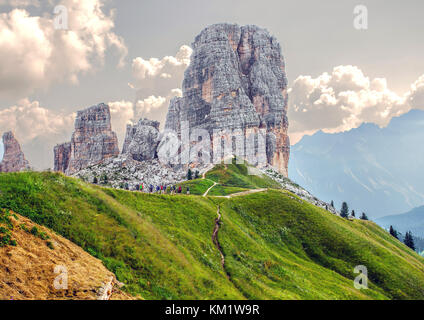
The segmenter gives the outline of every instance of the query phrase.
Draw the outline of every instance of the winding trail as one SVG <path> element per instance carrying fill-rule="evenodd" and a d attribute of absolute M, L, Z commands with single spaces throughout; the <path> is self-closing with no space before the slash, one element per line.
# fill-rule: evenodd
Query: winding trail
<path fill-rule="evenodd" d="M 214 196 L 220 198 L 225 198 L 229 199 L 235 197 L 242 196 L 246 195 L 261 192 L 269 190 L 265 188 L 261 189 L 253 189 L 241 192 L 235 193 L 225 196 Z"/>
<path fill-rule="evenodd" d="M 206 191 L 203 195 L 203 197 L 206 197 L 211 189 L 217 185 L 217 183 L 215 182 L 213 182 L 214 184 L 206 190 Z"/>
<path fill-rule="evenodd" d="M 221 216 L 220 211 L 220 207 L 218 204 L 217 213 L 217 217 L 215 220 L 215 225 L 212 236 L 212 240 L 219 252 L 221 257 L 221 264 L 224 271 L 229 281 L 230 280 L 231 282 L 231 279 L 230 274 L 226 271 L 225 264 L 225 257 L 222 251 L 222 248 L 219 242 L 218 237 L 218 233 L 220 228 Z"/>

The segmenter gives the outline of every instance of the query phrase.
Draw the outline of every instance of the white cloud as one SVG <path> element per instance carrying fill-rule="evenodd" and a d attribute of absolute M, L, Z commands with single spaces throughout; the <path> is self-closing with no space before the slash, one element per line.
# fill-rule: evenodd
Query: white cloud
<path fill-rule="evenodd" d="M 138 91 L 137 96 L 143 99 L 151 95 L 168 97 L 174 89 L 181 88 L 185 70 L 190 62 L 190 57 L 192 53 L 192 49 L 186 45 L 182 45 L 175 56 L 166 56 L 161 59 L 155 58 L 143 59 L 145 58 L 139 57 L 133 59 L 132 66 L 132 70 L 134 81 L 129 85 Z"/>
<path fill-rule="evenodd" d="M 164 97 L 149 96 L 146 99 L 138 100 L 134 103 L 126 100 L 110 102 L 107 104 L 110 106 L 111 116 L 112 128 L 117 134 L 121 147 L 125 138 L 126 126 L 128 124 L 135 124 L 141 118 L 146 117 L 153 120 L 161 121 L 163 126 L 163 119 L 162 115 L 166 114 L 168 106 L 168 99 Z"/>
<path fill-rule="evenodd" d="M 27 99 L 22 99 L 15 105 L 0 111 L 0 132 L 13 131 L 24 150 L 28 159 L 30 160 L 31 164 L 39 168 L 45 168 L 47 164 L 51 164 L 53 160 L 53 148 L 55 144 L 69 140 L 73 129 L 73 125 L 75 117 L 75 113 L 57 113 L 40 106 L 39 101 L 30 101 Z"/>
<path fill-rule="evenodd" d="M 63 114 L 57 113 L 42 107 L 38 101 L 30 101 L 26 99 L 21 100 L 15 105 L 0 111 L 0 131 L 3 132 L 11 130 L 15 132 L 16 135 L 21 143 L 26 143 L 39 136 L 50 136 L 52 135 L 61 137 L 65 134 L 71 135 L 75 114 Z"/>
<path fill-rule="evenodd" d="M 411 89 L 408 93 L 408 100 L 412 108 L 420 109 L 424 109 L 424 76 L 423 74 L 420 78 L 411 85 Z"/>
<path fill-rule="evenodd" d="M 136 104 L 136 111 L 137 111 L 136 115 L 140 115 L 137 117 L 141 117 L 144 114 L 148 114 L 156 110 L 156 111 L 160 108 L 164 106 L 167 100 L 165 97 L 157 96 L 159 97 L 153 96 L 149 96 L 149 97 L 143 100 L 138 100 Z"/>
<path fill-rule="evenodd" d="M 123 65 L 127 50 L 123 40 L 113 32 L 114 24 L 114 11 L 104 14 L 100 0 L 88 0 L 84 1 L 70 0 L 65 0 L 60 3 L 68 9 L 68 30 L 54 30 L 53 17 L 52 13 L 41 16 L 32 16 L 24 9 L 14 9 L 7 13 L 0 14 L 0 97 L 23 98 L 37 89 L 45 88 L 55 82 L 68 81 L 76 83 L 80 74 L 92 71 L 103 64 L 106 52 L 110 48 L 116 49 L 120 58 L 119 65 Z M 22 4 L 33 2 L 29 1 L 19 0 Z"/>
<path fill-rule="evenodd" d="M 144 117 L 161 122 L 161 126 L 163 127 L 170 100 L 175 96 L 182 97 L 182 92 L 181 88 L 184 76 L 184 72 L 190 63 L 190 58 L 193 51 L 188 45 L 182 45 L 175 56 L 166 56 L 160 59 L 154 57 L 147 59 L 140 57 L 133 59 L 132 66 L 133 81 L 128 85 L 136 91 L 136 101 L 134 105 L 134 117 L 133 121 L 137 122 L 139 118 Z"/>
<path fill-rule="evenodd" d="M 4 6 L 19 7 L 27 7 L 31 6 L 38 7 L 40 6 L 40 4 L 39 0 L 0 0 L 0 6 Z"/>
<path fill-rule="evenodd" d="M 123 100 L 121 101 L 109 102 L 108 104 L 110 108 L 111 116 L 112 128 L 117 134 L 118 140 L 121 147 L 125 138 L 126 126 L 128 124 L 132 124 L 134 117 L 134 106 L 132 102 Z"/>
<path fill-rule="evenodd" d="M 402 96 L 388 89 L 386 78 L 377 78 L 370 80 L 357 66 L 338 66 L 330 73 L 324 73 L 315 78 L 308 76 L 300 76 L 294 81 L 292 86 L 289 90 L 289 108 L 288 117 L 290 122 L 289 131 L 292 143 L 296 143 L 304 134 L 311 134 L 319 130 L 331 133 L 345 131 L 359 126 L 365 122 L 371 122 L 385 127 L 394 116 L 398 116 L 414 108 L 424 108 L 424 75 L 411 86 L 411 90 Z"/>

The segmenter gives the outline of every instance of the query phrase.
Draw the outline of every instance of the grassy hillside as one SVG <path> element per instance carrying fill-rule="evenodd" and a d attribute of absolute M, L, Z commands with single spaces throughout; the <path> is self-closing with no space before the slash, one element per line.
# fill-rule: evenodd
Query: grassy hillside
<path fill-rule="evenodd" d="M 237 187 L 250 189 L 261 188 L 274 188 L 278 189 L 282 187 L 278 183 L 267 176 L 261 174 L 259 175 L 249 175 L 248 168 L 245 164 L 236 164 L 234 160 L 232 164 L 223 164 L 215 166 L 212 170 L 208 171 L 206 175 L 206 178 L 216 182 L 225 187 Z"/>
<path fill-rule="evenodd" d="M 10 209 L 46 226 L 74 242 L 99 259 L 126 285 L 123 289 L 147 299 L 263 299 L 424 299 L 424 259 L 391 237 L 388 233 L 369 221 L 349 221 L 317 208 L 282 190 L 273 190 L 230 199 L 189 195 L 153 195 L 98 187 L 55 173 L 25 173 L 0 174 L 0 208 Z M 225 183 L 224 187 L 247 188 L 268 187 L 255 176 L 245 176 L 242 168 L 230 167 L 237 175 L 227 175 L 228 169 L 219 166 L 206 175 L 209 179 Z M 368 290 L 358 290 L 353 287 L 354 265 L 367 265 L 370 281 Z M 219 253 L 211 240 L 219 205 L 222 218 L 219 239 L 225 258 L 224 271 Z M 265 182 L 272 186 L 272 181 Z"/>
<path fill-rule="evenodd" d="M 266 188 L 281 189 L 281 185 L 264 174 L 258 173 L 253 175 L 249 175 L 247 164 L 236 164 L 236 162 L 233 158 L 232 164 L 223 164 L 215 166 L 213 169 L 207 172 L 204 179 L 199 178 L 199 179 L 192 180 L 181 183 L 184 192 L 186 187 L 190 186 L 190 193 L 194 195 L 203 195 L 214 182 L 217 184 L 209 191 L 208 195 L 213 196 L 224 196 L 252 189 Z"/>

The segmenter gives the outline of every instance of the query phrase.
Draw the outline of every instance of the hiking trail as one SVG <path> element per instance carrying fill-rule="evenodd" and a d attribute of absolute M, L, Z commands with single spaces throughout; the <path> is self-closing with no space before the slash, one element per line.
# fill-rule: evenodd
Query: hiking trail
<path fill-rule="evenodd" d="M 226 271 L 225 264 L 225 257 L 222 251 L 222 248 L 219 242 L 218 237 L 218 233 L 220 228 L 221 218 L 220 210 L 220 206 L 218 204 L 217 211 L 217 217 L 215 220 L 215 225 L 212 236 L 212 240 L 219 252 L 221 257 L 221 264 L 224 271 L 229 281 L 230 280 L 231 282 L 230 274 Z"/>
<path fill-rule="evenodd" d="M 215 182 L 213 182 L 213 185 L 207 189 L 205 193 L 204 192 L 203 197 L 206 197 L 210 190 L 218 184 Z"/>
<path fill-rule="evenodd" d="M 262 192 L 267 190 L 269 189 L 263 188 L 261 189 L 253 189 L 241 192 L 235 193 L 229 195 L 223 196 L 214 196 L 220 198 L 225 198 L 229 199 L 235 197 L 242 196 L 255 193 Z"/>

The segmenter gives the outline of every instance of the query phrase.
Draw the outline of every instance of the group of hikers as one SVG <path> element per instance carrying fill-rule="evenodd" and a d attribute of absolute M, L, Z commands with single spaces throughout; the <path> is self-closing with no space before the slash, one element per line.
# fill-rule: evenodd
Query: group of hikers
<path fill-rule="evenodd" d="M 136 191 L 161 194 L 168 194 L 168 193 L 172 195 L 175 194 L 181 194 L 183 193 L 183 189 L 181 185 L 177 187 L 176 185 L 166 186 L 168 185 L 160 185 L 154 186 L 151 184 L 147 187 L 143 183 L 136 185 Z M 190 194 L 190 190 L 189 186 L 186 186 L 185 191 L 185 192 L 188 196 Z"/>

